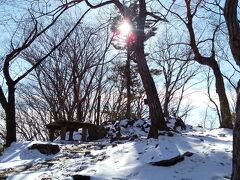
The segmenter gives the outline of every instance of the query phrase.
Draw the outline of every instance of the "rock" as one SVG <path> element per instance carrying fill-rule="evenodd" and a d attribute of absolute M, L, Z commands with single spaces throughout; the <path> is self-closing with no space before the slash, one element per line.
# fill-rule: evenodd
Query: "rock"
<path fill-rule="evenodd" d="M 176 119 L 176 120 L 175 124 L 173 128 L 174 129 L 176 130 L 177 127 L 181 127 L 181 130 L 186 130 L 186 126 L 183 120 L 179 117 L 177 118 Z"/>
<path fill-rule="evenodd" d="M 84 156 L 90 155 L 91 153 L 91 151 L 85 151 L 84 154 Z"/>
<path fill-rule="evenodd" d="M 27 149 L 37 149 L 40 153 L 48 155 L 55 154 L 57 154 L 60 150 L 59 146 L 58 145 L 50 144 L 33 144 L 32 146 Z"/>
<path fill-rule="evenodd" d="M 74 175 L 71 177 L 75 180 L 91 180 L 90 176 L 82 175 Z"/>
<path fill-rule="evenodd" d="M 138 139 L 138 136 L 135 134 L 133 135 L 129 138 L 129 141 L 135 141 L 133 140 Z"/>
<path fill-rule="evenodd" d="M 172 137 L 175 135 L 171 132 L 167 132 L 167 136 Z"/>
<path fill-rule="evenodd" d="M 177 156 L 170 159 L 158 161 L 156 162 L 151 162 L 150 164 L 154 166 L 166 166 L 164 167 L 172 166 L 184 160 L 184 156 L 190 157 L 194 154 L 191 152 L 185 152 L 184 154 L 180 155 Z"/>
<path fill-rule="evenodd" d="M 106 159 L 106 154 L 102 153 L 103 154 L 99 154 L 96 159 L 98 161 L 104 161 L 102 160 Z"/>
<path fill-rule="evenodd" d="M 128 119 L 124 119 L 120 121 L 119 124 L 121 126 L 125 128 L 127 128 L 129 123 L 129 120 Z"/>
<path fill-rule="evenodd" d="M 219 137 L 226 137 L 226 134 L 220 134 L 222 133 L 218 134 Z"/>
<path fill-rule="evenodd" d="M 115 143 L 111 145 L 113 146 L 111 147 L 116 147 L 118 145 Z"/>
<path fill-rule="evenodd" d="M 128 123 L 128 125 L 133 126 L 136 121 L 137 120 L 129 120 Z"/>
<path fill-rule="evenodd" d="M 102 126 L 94 126 L 96 127 L 92 127 L 88 129 L 88 135 L 89 133 L 88 140 L 96 140 L 101 139 L 105 137 L 106 137 L 107 133 L 107 130 Z"/>

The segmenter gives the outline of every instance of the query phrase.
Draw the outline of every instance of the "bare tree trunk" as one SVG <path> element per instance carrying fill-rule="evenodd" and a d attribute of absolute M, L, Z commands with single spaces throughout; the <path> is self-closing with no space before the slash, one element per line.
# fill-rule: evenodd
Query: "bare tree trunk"
<path fill-rule="evenodd" d="M 209 67 L 209 71 L 207 75 L 207 87 L 208 97 L 211 103 L 212 102 L 214 104 L 218 117 L 220 126 L 221 124 L 221 113 L 217 104 L 211 96 L 210 88 L 211 84 L 210 79 L 210 69 Z M 204 123 L 204 127 L 205 129 L 205 124 L 207 113 L 208 108 L 209 106 L 206 108 L 206 110 Z"/>
<path fill-rule="evenodd" d="M 213 61 L 211 61 L 210 66 L 212 69 L 215 76 L 215 81 L 216 91 L 218 95 L 220 104 L 221 120 L 220 128 L 232 128 L 233 126 L 231 119 L 231 114 L 229 106 L 229 104 L 226 93 L 225 89 L 224 82 L 219 66 L 215 60 Z"/>
<path fill-rule="evenodd" d="M 235 60 L 238 66 L 240 67 L 240 29 L 239 22 L 237 16 L 238 0 L 226 0 L 224 10 L 224 14 L 229 33 L 229 41 L 232 53 Z M 239 180 L 240 178 L 240 126 L 240 81 L 239 79 L 237 91 L 236 113 L 236 120 L 233 131 L 233 152 L 232 171 L 232 175 L 231 179 L 234 180 Z"/>
<path fill-rule="evenodd" d="M 168 90 L 166 90 L 164 100 L 163 108 L 164 116 L 167 118 L 169 118 L 169 105 L 170 99 L 169 95 Z"/>
<path fill-rule="evenodd" d="M 15 108 L 15 88 L 14 84 L 8 84 L 8 102 L 5 110 L 6 118 L 6 132 L 7 130 L 6 139 L 6 147 L 8 147 L 12 144 L 11 143 L 16 141 L 16 122 L 15 115 L 16 117 Z"/>
<path fill-rule="evenodd" d="M 144 53 L 143 40 L 142 42 L 138 42 L 136 50 L 137 58 L 137 63 L 139 71 L 147 96 L 150 113 L 150 115 L 152 126 L 153 126 L 160 130 L 165 130 L 169 129 L 167 128 L 162 109 L 159 99 L 155 84 L 151 75 L 149 69 L 147 65 L 146 58 Z"/>
<path fill-rule="evenodd" d="M 126 81 L 127 97 L 126 113 L 125 115 L 127 119 L 130 119 L 131 117 L 131 77 L 130 62 L 130 54 L 129 45 L 127 48 L 127 56 L 126 67 L 125 71 Z"/>
<path fill-rule="evenodd" d="M 232 168 L 232 175 L 231 179 L 234 180 L 239 180 L 240 178 L 240 132 L 239 134 L 240 130 L 240 81 L 239 79 L 238 86 L 237 98 L 236 111 L 236 121 L 233 132 L 233 155 Z"/>
<path fill-rule="evenodd" d="M 84 121 L 83 116 L 82 107 L 82 103 L 79 103 L 78 101 L 77 106 L 77 121 L 79 122 L 83 122 Z"/>
<path fill-rule="evenodd" d="M 157 130 L 168 130 L 168 128 L 165 121 L 162 109 L 156 88 L 155 84 L 151 75 L 150 72 L 149 68 L 147 64 L 146 59 L 144 48 L 144 43 L 145 37 L 144 30 L 147 12 L 146 9 L 146 4 L 145 0 L 139 0 L 139 15 L 137 23 L 137 31 L 138 29 L 136 40 L 137 38 L 136 45 L 136 59 L 138 68 L 143 84 L 147 96 L 150 114 L 151 123 L 151 127 L 149 133 L 148 138 L 156 138 L 158 137 Z"/>
<path fill-rule="evenodd" d="M 96 124 L 98 127 L 100 124 L 100 114 L 101 100 L 101 95 L 98 95 L 97 100 L 97 111 Z"/>

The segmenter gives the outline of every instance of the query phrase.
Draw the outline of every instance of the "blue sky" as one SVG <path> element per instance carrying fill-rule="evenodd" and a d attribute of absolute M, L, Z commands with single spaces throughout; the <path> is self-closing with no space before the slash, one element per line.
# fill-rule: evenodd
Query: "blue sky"
<path fill-rule="evenodd" d="M 20 18 L 25 9 L 25 4 L 21 1 L 14 1 L 9 5 L 3 7 L 5 8 L 1 8 L 0 15 L 2 18 L 2 22 L 0 19 L 0 30 L 1 34 L 0 39 L 0 54 L 2 55 L 7 52 L 7 50 L 9 43 L 9 36 L 14 32 L 16 28 L 13 22 L 9 17 L 13 17 L 18 20 Z M 192 102 L 192 104 L 196 107 L 191 113 L 188 120 L 186 121 L 193 122 L 195 125 L 197 121 L 200 124 L 203 118 L 203 113 L 204 115 L 208 102 L 208 98 L 206 95 L 206 83 L 202 83 L 190 89 L 188 94 L 189 94 L 187 99 Z M 97 20 L 101 19 L 100 15 L 102 15 L 106 18 L 109 17 L 102 12 L 106 11 L 102 9 L 100 10 L 93 10 L 86 20 L 87 23 L 91 24 L 93 23 L 93 19 Z M 19 61 L 15 63 L 17 64 L 13 64 L 13 71 L 17 74 L 19 70 L 24 70 L 27 66 L 23 61 Z M 232 69 L 230 65 L 224 62 L 221 62 L 222 73 L 226 74 L 231 75 Z M 79 6 L 73 9 L 72 9 L 71 13 L 74 17 L 80 11 Z M 216 114 L 210 111 L 209 116 L 209 120 L 216 118 Z M 214 82 L 211 88 L 212 96 L 216 96 L 214 85 Z M 161 39 L 161 28 L 165 24 L 161 24 L 158 35 Z M 201 78 L 206 78 L 202 74 L 198 76 L 197 82 Z M 156 84 L 160 84 L 158 78 L 155 79 Z M 236 79 L 240 76 L 237 74 L 232 78 Z M 229 50 L 228 53 L 231 60 L 231 54 Z M 109 7 L 105 8 L 109 11 Z M 180 25 L 177 29 L 181 29 Z M 227 39 L 226 40 L 226 44 L 228 44 Z M 101 12 L 99 15 L 99 11 Z M 97 17 L 95 18 L 92 17 Z"/>

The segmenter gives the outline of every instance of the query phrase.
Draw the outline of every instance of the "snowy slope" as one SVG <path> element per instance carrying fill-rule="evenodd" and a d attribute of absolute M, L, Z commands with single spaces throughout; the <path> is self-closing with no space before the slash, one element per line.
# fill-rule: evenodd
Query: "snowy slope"
<path fill-rule="evenodd" d="M 72 176 L 76 174 L 87 175 L 91 176 L 91 179 L 115 179 L 164 180 L 209 180 L 214 180 L 229 179 L 231 172 L 232 144 L 232 130 L 220 129 L 209 130 L 195 127 L 195 128 L 185 130 L 180 133 L 173 133 L 174 136 L 162 135 L 157 139 L 147 139 L 143 132 L 141 132 L 137 126 L 132 127 L 128 127 L 121 129 L 121 133 L 130 134 L 136 132 L 140 137 L 130 142 L 117 140 L 110 143 L 109 139 L 107 139 L 91 142 L 65 143 L 60 144 L 60 140 L 54 143 L 59 145 L 61 150 L 58 154 L 48 156 L 42 154 L 36 150 L 29 150 L 28 147 L 37 142 L 30 142 L 16 143 L 6 150 L 0 158 L 0 177 L 8 177 L 8 179 L 30 179 L 28 180 L 49 178 L 54 179 L 73 179 Z M 150 162 L 168 159 L 189 151 L 194 155 L 190 157 L 185 157 L 184 161 L 178 163 L 172 166 L 167 167 L 151 166 Z"/>

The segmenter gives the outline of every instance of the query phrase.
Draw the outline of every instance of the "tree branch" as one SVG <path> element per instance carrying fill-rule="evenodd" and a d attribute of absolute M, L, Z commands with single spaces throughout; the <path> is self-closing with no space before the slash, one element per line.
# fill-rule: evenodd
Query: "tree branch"
<path fill-rule="evenodd" d="M 35 64 L 28 70 L 22 75 L 15 80 L 14 83 L 16 84 L 25 77 L 37 67 L 47 58 L 49 57 L 51 53 L 55 51 L 65 40 L 69 37 L 74 30 L 79 24 L 84 17 L 90 10 L 89 8 L 81 17 L 76 23 L 74 26 L 61 41 L 48 52 L 45 56 L 38 60 L 39 61 Z"/>
<path fill-rule="evenodd" d="M 155 14 L 151 12 L 147 12 L 147 15 L 153 17 L 156 21 L 157 22 L 161 21 L 166 22 L 170 22 L 165 18 L 166 17 L 162 18 L 159 16 L 158 16 Z"/>

